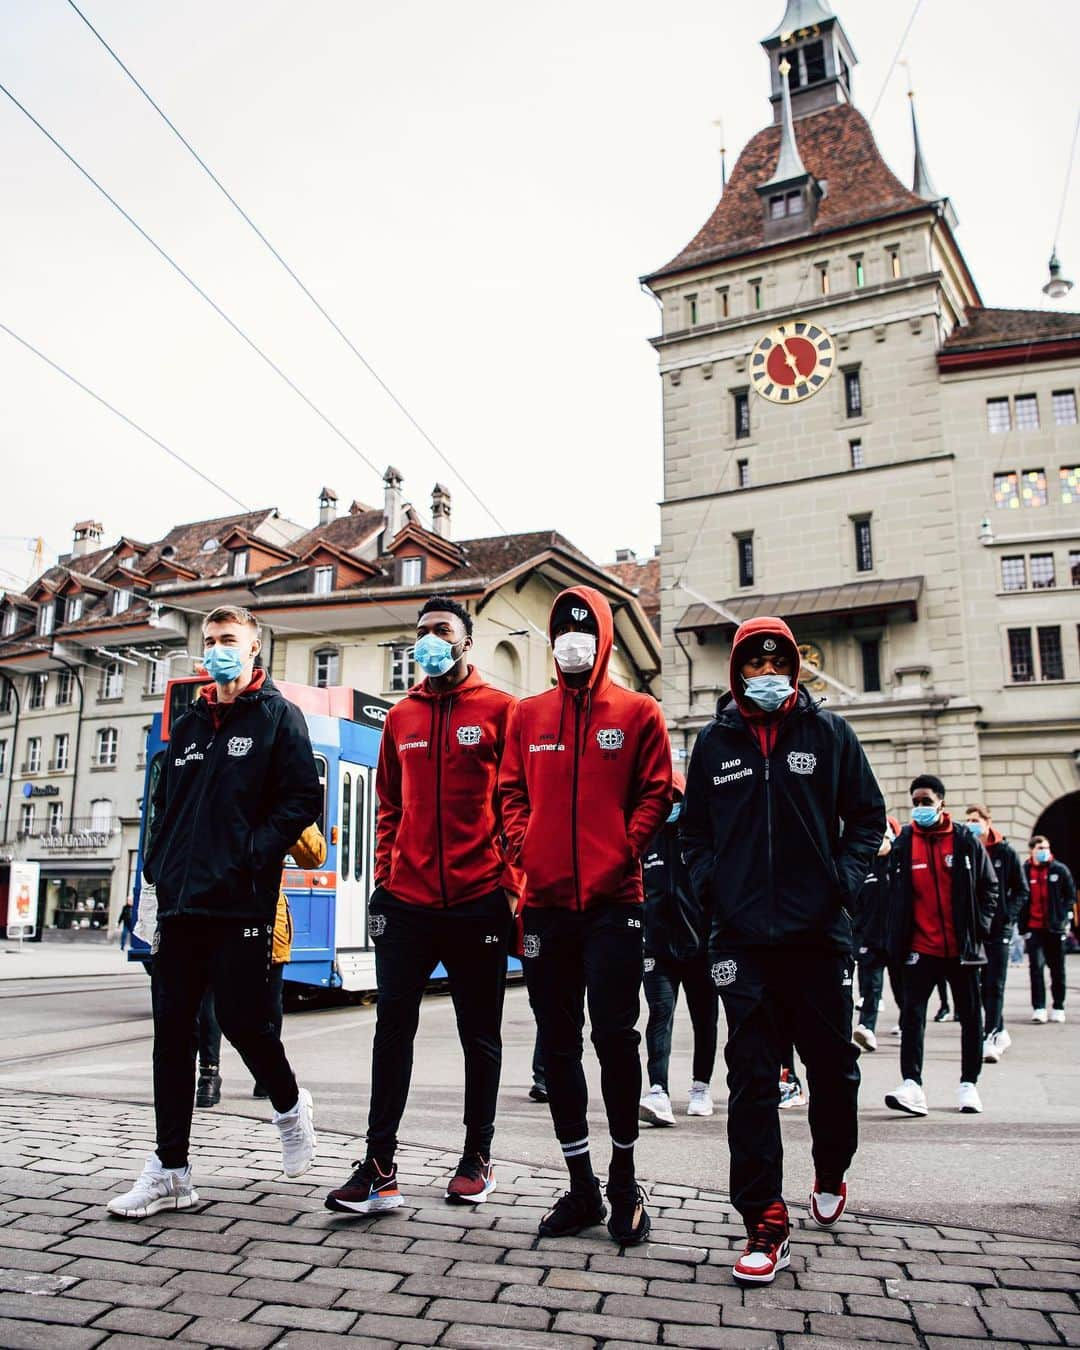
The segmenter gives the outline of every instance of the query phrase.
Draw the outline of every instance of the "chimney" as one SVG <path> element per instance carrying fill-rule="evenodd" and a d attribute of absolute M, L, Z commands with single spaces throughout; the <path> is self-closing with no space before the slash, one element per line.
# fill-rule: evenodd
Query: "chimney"
<path fill-rule="evenodd" d="M 322 487 L 319 496 L 319 525 L 326 525 L 335 519 L 337 512 L 337 494 L 330 487 Z"/>
<path fill-rule="evenodd" d="M 384 549 L 402 528 L 402 475 L 395 467 L 388 466 L 383 477 L 385 487 L 384 500 Z"/>
<path fill-rule="evenodd" d="M 623 563 L 636 561 L 636 555 L 633 549 L 629 548 L 617 548 L 615 559 L 616 563 Z"/>
<path fill-rule="evenodd" d="M 451 527 L 451 494 L 445 486 L 437 483 L 433 488 L 431 506 L 432 532 L 444 538 L 449 538 Z"/>
<path fill-rule="evenodd" d="M 92 520 L 85 520 L 74 525 L 72 557 L 83 557 L 100 547 L 103 531 L 102 523 Z"/>

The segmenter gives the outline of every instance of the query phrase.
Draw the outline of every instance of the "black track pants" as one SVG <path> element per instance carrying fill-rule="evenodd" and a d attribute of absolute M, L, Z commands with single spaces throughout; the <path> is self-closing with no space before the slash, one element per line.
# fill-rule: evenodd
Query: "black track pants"
<path fill-rule="evenodd" d="M 413 1049 L 424 991 L 436 966 L 441 962 L 447 973 L 465 1065 L 464 1118 L 467 1151 L 490 1155 L 502 1061 L 501 1029 L 511 917 L 505 893 L 501 889 L 481 899 L 446 909 L 406 904 L 380 889 L 373 895 L 368 917 L 376 955 L 377 1014 L 372 1063 L 372 1082 L 367 1134 L 368 1154 L 388 1162 L 394 1158 L 398 1128 L 408 1100 L 413 1064 Z"/>
<path fill-rule="evenodd" d="M 853 1007 L 851 961 L 844 953 L 823 950 L 754 948 L 737 951 L 717 950 L 711 957 L 711 973 L 724 1005 L 728 1031 L 725 1055 L 728 1068 L 728 1132 L 732 1205 L 751 1223 L 768 1205 L 783 1198 L 783 1153 L 778 1108 L 780 1071 L 785 1039 L 789 1034 L 804 1065 L 809 1091 L 809 1120 L 815 1169 L 820 1180 L 839 1184 L 857 1149 L 858 1051 L 851 1041 Z"/>
<path fill-rule="evenodd" d="M 564 1146 L 587 1138 L 587 1085 L 582 1063 L 585 1008 L 587 1000 L 592 1039 L 601 1068 L 601 1087 L 612 1141 L 627 1147 L 638 1135 L 638 1104 L 641 1093 L 640 1036 L 636 1029 L 643 964 L 643 907 L 633 904 L 603 904 L 581 911 L 527 907 L 524 913 L 524 969 L 538 1030 L 550 1108 L 557 1138 Z"/>
<path fill-rule="evenodd" d="M 862 1002 L 858 1023 L 871 1031 L 876 1031 L 878 1012 L 884 985 L 884 975 L 887 968 L 894 999 L 902 1007 L 902 989 L 903 967 L 890 965 L 883 950 L 872 948 L 864 948 L 859 951 L 857 959 L 859 992 Z"/>
<path fill-rule="evenodd" d="M 1032 1006 L 1034 1010 L 1046 1008 L 1046 992 L 1044 970 L 1048 967 L 1050 974 L 1052 1003 L 1053 1009 L 1063 1009 L 1065 1005 L 1066 984 L 1065 975 L 1065 938 L 1062 934 L 1043 929 L 1031 930 L 1027 945 L 1031 990 Z"/>
<path fill-rule="evenodd" d="M 959 959 L 917 955 L 917 961 L 904 965 L 903 1004 L 901 1019 L 901 1073 L 905 1080 L 910 1079 L 921 1085 L 927 1004 L 934 989 L 944 982 L 951 989 L 955 1015 L 961 1026 L 961 1081 L 976 1083 L 981 1070 L 983 1034 L 982 1007 L 979 986 L 979 967 L 961 964 Z"/>
<path fill-rule="evenodd" d="M 710 977 L 707 957 L 703 955 L 699 959 L 683 962 L 664 957 L 646 958 L 643 986 L 649 1011 L 646 1033 L 648 1083 L 668 1090 L 668 1075 L 674 1017 L 679 990 L 683 990 L 693 1029 L 693 1057 L 692 1076 L 694 1081 L 710 1083 L 714 1067 L 717 1043 L 718 995 Z"/>
<path fill-rule="evenodd" d="M 1003 1029 L 1003 1012 L 1011 932 L 1011 927 L 1000 940 L 989 939 L 985 944 L 987 963 L 980 969 L 979 978 L 983 1012 L 984 1033 L 988 1036 Z"/>
<path fill-rule="evenodd" d="M 252 1076 L 266 1087 L 273 1106 L 279 1112 L 290 1110 L 297 1102 L 297 1084 L 274 1022 L 269 974 L 273 924 L 191 916 L 164 917 L 159 926 L 153 965 L 155 1039 L 153 1061 L 158 1157 L 164 1167 L 177 1168 L 187 1165 L 194 1100 L 198 1010 L 207 989 L 212 990 L 220 1030 L 240 1054 Z"/>

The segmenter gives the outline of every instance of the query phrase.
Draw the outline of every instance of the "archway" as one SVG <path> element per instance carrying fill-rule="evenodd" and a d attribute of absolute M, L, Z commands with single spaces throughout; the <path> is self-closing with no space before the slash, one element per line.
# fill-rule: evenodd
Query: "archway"
<path fill-rule="evenodd" d="M 1065 795 L 1057 800 L 1041 814 L 1031 834 L 1043 834 L 1049 839 L 1054 856 L 1067 865 L 1074 877 L 1080 876 L 1080 790 Z"/>
<path fill-rule="evenodd" d="M 521 666 L 519 654 L 513 644 L 507 641 L 500 641 L 494 649 L 492 677 L 494 685 L 519 698 L 526 692 L 521 685 Z"/>

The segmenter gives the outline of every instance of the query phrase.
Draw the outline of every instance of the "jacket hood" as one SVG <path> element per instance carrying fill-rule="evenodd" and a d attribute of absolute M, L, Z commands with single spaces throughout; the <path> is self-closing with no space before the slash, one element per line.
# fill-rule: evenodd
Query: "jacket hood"
<path fill-rule="evenodd" d="M 984 841 L 987 848 L 998 844 L 1004 842 L 1004 836 L 991 825 L 987 829 Z"/>
<path fill-rule="evenodd" d="M 792 661 L 792 683 L 798 691 L 798 674 L 801 660 L 797 644 L 789 627 L 781 618 L 770 616 L 762 616 L 745 622 L 739 626 L 733 641 L 729 666 L 729 689 L 742 714 L 757 717 L 761 717 L 761 709 L 751 701 L 743 698 L 744 683 L 738 669 L 744 658 L 740 654 L 740 647 L 750 640 L 768 635 L 775 639 L 780 650 L 785 650 Z M 781 711 L 787 711 L 795 704 L 792 699 Z"/>
<path fill-rule="evenodd" d="M 555 598 L 549 616 L 548 640 L 554 646 L 554 637 L 552 619 L 559 604 L 566 598 L 580 599 L 596 618 L 598 629 L 597 653 L 595 661 L 584 687 L 594 691 L 600 690 L 608 681 L 608 667 L 613 644 L 613 617 L 608 600 L 598 591 L 586 585 L 566 589 Z M 557 660 L 554 667 L 560 688 L 569 689 Z"/>
<path fill-rule="evenodd" d="M 258 667 L 253 670 L 252 679 L 237 698 L 243 698 L 260 692 L 267 685 L 267 692 L 272 692 L 274 688 L 273 684 L 268 684 L 268 676 L 265 667 Z M 208 684 L 199 686 L 197 696 L 209 704 L 214 705 L 219 704 L 218 685 L 212 681 Z"/>
<path fill-rule="evenodd" d="M 407 697 L 430 701 L 452 696 L 456 698 L 468 691 L 487 684 L 475 667 L 470 666 L 465 679 L 448 691 L 440 692 L 431 687 L 430 679 L 426 678 L 412 687 L 407 692 Z"/>

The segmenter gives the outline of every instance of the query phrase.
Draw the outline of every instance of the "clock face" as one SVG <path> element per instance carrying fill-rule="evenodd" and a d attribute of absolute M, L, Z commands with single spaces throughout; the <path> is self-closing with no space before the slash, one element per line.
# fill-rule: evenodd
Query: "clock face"
<path fill-rule="evenodd" d="M 835 343 L 830 334 L 820 325 L 804 320 L 795 320 L 778 325 L 758 341 L 750 355 L 749 368 L 752 385 L 762 397 L 774 403 L 785 404 L 797 403 L 810 397 L 821 389 L 832 374 L 836 359 Z"/>
<path fill-rule="evenodd" d="M 824 663 L 823 654 L 820 648 L 812 643 L 799 644 L 798 648 L 800 655 L 801 661 L 798 679 L 800 683 L 813 692 L 822 692 L 826 690 L 827 686 L 825 681 L 816 677 L 816 672 L 820 670 Z"/>

